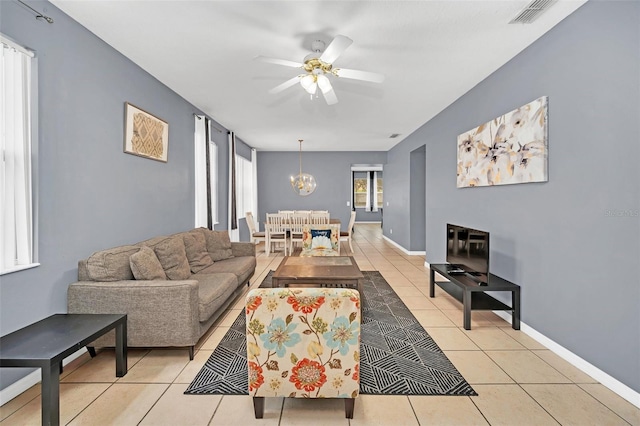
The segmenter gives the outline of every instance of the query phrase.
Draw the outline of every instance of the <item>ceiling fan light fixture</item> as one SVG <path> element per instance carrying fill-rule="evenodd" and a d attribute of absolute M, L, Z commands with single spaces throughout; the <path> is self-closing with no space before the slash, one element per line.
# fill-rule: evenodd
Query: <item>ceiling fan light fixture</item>
<path fill-rule="evenodd" d="M 318 98 L 317 92 L 319 87 L 328 106 L 338 103 L 338 99 L 328 77 L 330 73 L 334 77 L 340 77 L 377 83 L 384 81 L 384 75 L 376 73 L 358 70 L 333 68 L 333 62 L 353 43 L 352 39 L 343 35 L 338 35 L 325 47 L 325 43 L 320 40 L 314 40 L 311 45 L 313 52 L 305 56 L 303 63 L 280 59 L 258 56 L 256 59 L 266 62 L 296 68 L 300 68 L 306 72 L 291 79 L 271 89 L 269 93 L 273 94 L 278 93 L 294 85 L 298 81 L 311 98 Z M 537 0 L 541 1 L 556 1 L 554 0 Z"/>
<path fill-rule="evenodd" d="M 300 81 L 301 86 L 311 95 L 315 94 L 317 90 L 317 78 L 315 75 L 309 74 L 301 78 Z"/>
<path fill-rule="evenodd" d="M 328 78 L 324 75 L 318 75 L 317 78 L 317 83 L 320 89 L 323 93 L 325 93 L 332 88 L 332 87 Z"/>

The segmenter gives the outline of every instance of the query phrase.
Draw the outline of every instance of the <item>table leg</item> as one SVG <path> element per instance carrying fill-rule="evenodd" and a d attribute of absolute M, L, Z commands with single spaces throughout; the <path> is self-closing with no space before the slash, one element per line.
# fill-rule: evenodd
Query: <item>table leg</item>
<path fill-rule="evenodd" d="M 463 293 L 463 325 L 465 330 L 471 330 L 471 299 L 472 295 L 470 291 L 465 290 Z"/>
<path fill-rule="evenodd" d="M 269 256 L 270 252 L 271 245 L 269 236 L 268 229 L 267 229 L 265 233 L 266 234 L 265 241 L 265 252 L 266 256 Z"/>
<path fill-rule="evenodd" d="M 431 267 L 430 270 L 430 274 L 429 291 L 429 295 L 432 299 L 435 295 L 434 291 L 435 281 L 435 274 L 433 269 Z"/>
<path fill-rule="evenodd" d="M 520 330 L 520 289 L 512 291 L 512 306 L 513 310 L 512 315 L 512 328 L 516 330 Z"/>
<path fill-rule="evenodd" d="M 115 327 L 116 333 L 115 351 L 116 353 L 116 377 L 123 377 L 127 372 L 127 326 L 126 315 L 124 320 L 119 322 Z"/>
<path fill-rule="evenodd" d="M 52 362 L 50 365 L 42 367 L 41 403 L 42 421 L 42 425 L 48 425 L 55 426 L 59 425 L 60 421 L 59 392 L 60 367 L 62 360 L 58 362 Z"/>

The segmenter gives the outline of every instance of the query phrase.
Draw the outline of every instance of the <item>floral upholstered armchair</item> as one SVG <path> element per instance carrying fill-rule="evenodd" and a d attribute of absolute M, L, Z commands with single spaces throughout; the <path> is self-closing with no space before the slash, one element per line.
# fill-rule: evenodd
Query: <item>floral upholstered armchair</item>
<path fill-rule="evenodd" d="M 360 324 L 360 296 L 357 290 L 330 288 L 258 288 L 250 291 L 246 296 L 248 381 L 249 394 L 253 397 L 255 418 L 263 418 L 264 397 L 325 398 L 345 398 L 345 417 L 353 419 L 354 403 L 359 390 Z"/>
<path fill-rule="evenodd" d="M 302 249 L 300 256 L 340 256 L 340 224 L 335 224 L 323 225 L 317 224 L 315 225 L 304 225 L 303 230 Z"/>

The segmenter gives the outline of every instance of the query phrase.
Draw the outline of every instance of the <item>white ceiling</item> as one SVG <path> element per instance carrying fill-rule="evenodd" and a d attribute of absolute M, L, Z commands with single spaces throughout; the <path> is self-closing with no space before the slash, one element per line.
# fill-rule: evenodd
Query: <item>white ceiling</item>
<path fill-rule="evenodd" d="M 50 0 L 55 5 L 190 102 L 258 150 L 298 150 L 298 139 L 304 139 L 304 151 L 386 151 L 424 124 L 582 5 L 587 0 L 559 0 L 532 24 L 507 24 L 530 0 L 408 1 L 199 1 Z M 355 40 L 334 64 L 339 67 L 378 72 L 387 76 L 382 84 L 332 78 L 332 83 L 340 103 L 329 107 L 321 97 L 311 100 L 301 86 L 296 85 L 277 95 L 267 94 L 268 90 L 300 73 L 298 69 L 259 62 L 252 59 L 261 55 L 301 62 L 311 50 L 311 42 L 319 38 L 328 44 L 339 33 Z M 154 105 L 139 105 L 152 112 Z M 395 139 L 388 138 L 393 132 L 401 135 Z"/>

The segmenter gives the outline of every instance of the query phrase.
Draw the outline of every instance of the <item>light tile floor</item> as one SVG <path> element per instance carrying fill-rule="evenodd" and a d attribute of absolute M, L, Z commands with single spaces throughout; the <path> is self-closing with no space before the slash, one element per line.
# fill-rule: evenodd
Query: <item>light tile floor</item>
<path fill-rule="evenodd" d="M 474 397 L 404 396 L 360 395 L 356 402 L 354 420 L 345 419 L 343 401 L 337 400 L 266 399 L 265 419 L 256 420 L 253 415 L 252 399 L 247 396 L 185 396 L 183 392 L 208 358 L 242 308 L 243 296 L 238 300 L 197 345 L 195 359 L 189 363 L 187 349 L 131 349 L 128 354 L 129 372 L 124 378 L 115 378 L 115 358 L 112 350 L 101 350 L 93 360 L 86 354 L 67 365 L 61 380 L 61 423 L 73 425 L 326 425 L 558 425 L 640 425 L 640 410 L 559 357 L 491 312 L 472 312 L 472 330 L 463 330 L 461 304 L 437 288 L 435 299 L 428 298 L 429 273 L 422 256 L 409 256 L 383 240 L 379 224 L 356 224 L 353 243 L 355 259 L 362 270 L 379 270 L 385 278 L 479 395 Z M 1 425 L 40 424 L 40 386 L 36 385 L 0 408 Z M 252 281 L 252 287 L 258 286 L 269 271 L 276 268 L 282 258 L 282 252 L 272 252 L 268 258 L 260 244 L 258 251 L 256 276 Z M 347 244 L 342 244 L 343 254 L 349 253 Z"/>

